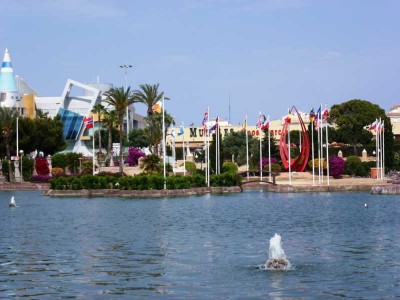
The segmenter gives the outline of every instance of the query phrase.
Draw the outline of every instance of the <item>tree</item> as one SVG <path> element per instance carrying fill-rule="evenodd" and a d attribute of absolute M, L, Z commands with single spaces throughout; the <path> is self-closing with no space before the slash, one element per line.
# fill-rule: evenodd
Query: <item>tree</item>
<path fill-rule="evenodd" d="M 209 148 L 210 156 L 210 167 L 211 169 L 215 174 L 216 170 L 216 133 L 212 135 L 212 140 L 210 144 L 210 150 Z M 222 170 L 222 166 L 224 161 L 224 147 L 221 132 L 219 132 L 220 150 L 219 170 Z"/>
<path fill-rule="evenodd" d="M 259 139 L 260 138 L 253 138 L 251 145 L 249 142 L 249 147 L 251 155 L 251 164 L 257 168 L 255 169 L 259 169 L 260 152 Z M 280 160 L 280 155 L 279 146 L 276 144 L 275 137 L 271 134 L 270 139 L 271 158 L 276 158 L 279 162 Z M 268 131 L 264 131 L 264 137 L 262 141 L 262 157 L 268 157 L 269 152 L 268 143 Z"/>
<path fill-rule="evenodd" d="M 92 113 L 96 113 L 98 116 L 98 130 L 99 148 L 99 155 L 101 152 L 101 121 L 100 116 L 104 111 L 105 110 L 104 106 L 100 103 L 96 104 L 91 111 Z"/>
<path fill-rule="evenodd" d="M 113 134 L 116 129 L 115 128 L 116 123 L 117 125 L 118 120 L 118 116 L 116 111 L 114 110 L 104 110 L 103 115 L 103 123 L 107 128 L 108 137 L 107 140 L 108 140 L 107 147 L 108 158 L 111 158 L 112 154 L 112 144 L 114 140 L 113 138 Z"/>
<path fill-rule="evenodd" d="M 158 114 L 153 112 L 153 108 L 156 103 L 162 100 L 165 92 L 158 92 L 159 84 L 149 85 L 151 84 L 142 84 L 138 86 L 141 89 L 133 91 L 133 98 L 136 102 L 145 104 L 147 108 L 147 115 L 146 120 L 149 126 L 150 151 L 153 152 L 151 145 L 158 144 L 156 141 L 159 140 L 160 132 L 161 131 L 158 125 L 153 123 L 158 120 L 152 117 Z M 164 96 L 164 100 L 168 100 L 168 98 Z"/>
<path fill-rule="evenodd" d="M 8 159 L 12 158 L 11 157 L 11 152 L 10 148 L 11 148 L 10 142 L 13 135 L 16 122 L 16 117 L 17 119 L 18 114 L 17 110 L 14 108 L 0 107 L 0 119 L 1 133 L 6 149 L 6 154 Z"/>
<path fill-rule="evenodd" d="M 145 118 L 146 122 L 147 120 L 149 124 L 148 130 L 144 131 L 149 135 L 147 137 L 150 143 L 150 150 L 153 154 L 155 152 L 162 140 L 162 113 L 155 113 Z M 167 131 L 167 130 L 171 125 L 175 126 L 175 121 L 173 117 L 165 111 L 164 119 L 165 125 L 165 135 Z"/>
<path fill-rule="evenodd" d="M 141 84 L 140 86 L 139 84 L 140 90 L 135 90 L 133 93 L 133 97 L 135 101 L 136 102 L 145 104 L 147 107 L 147 117 L 148 117 L 153 114 L 153 106 L 159 101 L 161 101 L 164 94 L 164 92 L 158 93 L 159 84 L 152 85 L 148 84 Z M 163 98 L 166 99 L 168 98 Z"/>
<path fill-rule="evenodd" d="M 128 139 L 128 146 L 132 146 L 140 148 L 148 147 L 150 143 L 149 139 L 148 138 L 148 128 L 142 129 L 140 128 L 136 128 L 138 129 L 133 129 L 129 132 Z"/>
<path fill-rule="evenodd" d="M 226 135 L 225 136 L 222 142 L 224 147 L 223 146 L 224 151 L 223 156 L 230 159 L 234 154 L 235 161 L 239 166 L 246 165 L 247 161 L 246 146 L 246 134 L 243 130 L 238 132 L 231 132 Z M 250 146 L 253 142 L 254 138 L 250 135 L 248 136 L 249 148 L 250 152 Z"/>
<path fill-rule="evenodd" d="M 372 136 L 364 127 L 372 123 L 377 119 L 382 119 L 385 123 L 385 163 L 388 167 L 392 167 L 394 164 L 394 151 L 393 149 L 394 145 L 392 129 L 392 125 L 389 118 L 385 115 L 385 111 L 377 105 L 365 100 L 354 99 L 343 103 L 332 106 L 330 114 L 329 121 L 336 124 L 338 133 L 343 138 L 342 142 L 348 143 L 352 145 L 354 150 L 354 154 L 358 155 L 358 144 L 366 143 L 370 142 Z"/>
<path fill-rule="evenodd" d="M 142 160 L 142 163 L 140 167 L 142 168 L 145 173 L 152 174 L 160 174 L 162 170 L 161 165 L 161 158 L 158 156 L 154 154 L 150 154 Z"/>
<path fill-rule="evenodd" d="M 123 128 L 124 122 L 124 117 L 126 110 L 128 106 L 134 103 L 134 99 L 129 86 L 125 91 L 124 87 L 119 88 L 112 88 L 104 94 L 106 98 L 105 102 L 114 107 L 118 116 L 118 121 L 120 137 L 120 149 L 119 166 L 119 170 L 121 174 L 123 171 L 123 144 L 124 126 Z"/>

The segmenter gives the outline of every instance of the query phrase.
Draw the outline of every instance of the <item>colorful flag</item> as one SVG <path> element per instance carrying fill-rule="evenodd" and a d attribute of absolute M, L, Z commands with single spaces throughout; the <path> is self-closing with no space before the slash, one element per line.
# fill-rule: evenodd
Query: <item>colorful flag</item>
<path fill-rule="evenodd" d="M 256 128 L 261 128 L 263 121 L 263 115 L 260 113 L 256 126 Z"/>
<path fill-rule="evenodd" d="M 369 130 L 372 131 L 374 131 L 376 128 L 377 124 L 377 120 L 376 120 L 369 126 Z"/>
<path fill-rule="evenodd" d="M 329 112 L 327 108 L 326 107 L 323 111 L 322 116 L 324 120 L 327 120 L 328 118 Z"/>
<path fill-rule="evenodd" d="M 204 117 L 202 123 L 203 126 L 206 127 L 208 120 L 208 110 L 206 110 L 204 114 Z"/>
<path fill-rule="evenodd" d="M 243 130 L 246 130 L 247 128 L 247 118 L 243 121 L 242 126 Z"/>
<path fill-rule="evenodd" d="M 161 100 L 157 102 L 156 102 L 154 106 L 152 108 L 153 112 L 160 113 L 161 113 L 162 109 L 162 102 Z"/>
<path fill-rule="evenodd" d="M 269 128 L 269 119 L 266 118 L 264 114 L 263 117 L 264 120 L 261 126 L 261 129 L 264 130 L 268 130 Z"/>
<path fill-rule="evenodd" d="M 86 129 L 93 128 L 94 126 L 93 117 L 92 115 L 88 117 L 84 117 L 83 120 L 83 122 L 85 126 Z"/>
<path fill-rule="evenodd" d="M 172 128 L 171 132 L 171 136 L 174 140 L 176 137 L 175 128 Z"/>
<path fill-rule="evenodd" d="M 320 107 L 317 112 L 315 116 L 314 125 L 314 126 L 316 129 L 319 128 L 319 124 L 321 119 L 322 119 L 321 108 L 322 107 Z"/>
<path fill-rule="evenodd" d="M 309 118 L 310 122 L 314 122 L 315 118 L 316 114 L 315 116 L 314 108 L 312 108 L 310 114 L 309 113 Z"/>
<path fill-rule="evenodd" d="M 178 136 L 180 136 L 184 134 L 184 129 L 183 125 L 179 127 L 181 128 L 180 129 L 178 133 Z"/>

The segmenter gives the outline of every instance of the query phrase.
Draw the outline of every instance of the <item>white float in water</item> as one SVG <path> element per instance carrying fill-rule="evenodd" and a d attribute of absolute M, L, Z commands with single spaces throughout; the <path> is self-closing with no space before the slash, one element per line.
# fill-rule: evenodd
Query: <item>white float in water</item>
<path fill-rule="evenodd" d="M 13 208 L 16 207 L 16 203 L 14 197 L 15 196 L 12 196 L 9 204 L 9 207 Z"/>
<path fill-rule="evenodd" d="M 288 269 L 292 266 L 286 256 L 281 244 L 281 237 L 280 235 L 275 233 L 274 238 L 273 236 L 270 240 L 269 251 L 269 258 L 266 264 L 266 268 L 272 270 L 284 270 Z"/>
<path fill-rule="evenodd" d="M 364 205 L 365 208 L 368 208 L 368 204 L 366 202 Z"/>

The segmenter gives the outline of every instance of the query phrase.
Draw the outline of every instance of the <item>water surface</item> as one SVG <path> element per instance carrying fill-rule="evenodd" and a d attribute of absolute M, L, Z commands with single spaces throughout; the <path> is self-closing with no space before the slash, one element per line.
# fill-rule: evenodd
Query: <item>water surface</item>
<path fill-rule="evenodd" d="M 283 194 L 252 191 L 238 194 L 219 196 L 210 195 L 182 198 L 148 199 L 98 198 L 51 198 L 43 196 L 38 192 L 0 192 L 0 298 L 25 297 L 31 299 L 53 298 L 104 299 L 160 298 L 170 299 L 245 298 L 338 298 L 343 296 L 357 298 L 400 298 L 400 198 L 396 196 L 380 196 L 363 193 L 329 193 Z M 281 235 L 284 250 L 293 267 L 291 271 L 267 271 L 257 268 L 268 259 L 269 240 L 276 232 Z M 8 209 L 8 202 L 14 194 L 18 208 Z M 364 203 L 368 203 L 369 209 L 364 209 Z"/>

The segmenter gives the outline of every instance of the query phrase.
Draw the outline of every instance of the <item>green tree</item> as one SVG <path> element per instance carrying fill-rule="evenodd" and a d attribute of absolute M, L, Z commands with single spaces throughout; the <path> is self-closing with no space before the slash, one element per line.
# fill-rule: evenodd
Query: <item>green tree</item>
<path fill-rule="evenodd" d="M 107 97 L 106 98 L 105 102 L 113 106 L 117 113 L 118 117 L 118 121 L 120 137 L 120 145 L 119 170 L 121 174 L 123 171 L 123 144 L 124 126 L 123 128 L 124 122 L 124 117 L 126 110 L 128 106 L 134 103 L 134 99 L 129 86 L 125 91 L 124 86 L 119 88 L 113 88 L 103 94 Z"/>
<path fill-rule="evenodd" d="M 160 123 L 157 116 L 158 114 L 153 112 L 153 107 L 157 102 L 162 101 L 163 96 L 164 96 L 164 92 L 158 92 L 159 84 L 149 85 L 151 84 L 143 84 L 139 85 L 140 89 L 133 92 L 133 97 L 135 102 L 142 103 L 147 107 L 147 116 L 145 119 L 149 126 L 149 132 L 148 130 L 150 145 L 150 151 L 154 152 L 151 146 L 157 145 L 159 143 L 161 130 L 159 126 Z M 164 100 L 168 100 L 168 98 L 164 97 Z M 159 124 L 154 124 L 157 122 Z M 156 116 L 155 118 L 152 116 Z"/>
<path fill-rule="evenodd" d="M 154 154 L 149 154 L 151 155 L 146 156 L 142 161 L 141 167 L 145 173 L 152 174 L 160 174 L 162 170 L 161 165 L 161 158 L 158 156 Z"/>
<path fill-rule="evenodd" d="M 213 134 L 212 136 L 212 140 L 210 144 L 210 150 L 209 148 L 210 154 L 210 170 L 215 173 L 216 171 L 216 134 Z M 219 132 L 220 150 L 219 170 L 222 170 L 223 163 L 225 158 L 223 154 L 224 154 L 224 146 L 222 138 L 221 132 Z"/>
<path fill-rule="evenodd" d="M 128 139 L 128 146 L 132 146 L 140 148 L 148 147 L 150 143 L 148 137 L 148 128 L 143 129 L 139 128 L 137 129 L 133 129 L 129 132 Z"/>
<path fill-rule="evenodd" d="M 150 151 L 154 153 L 158 147 L 162 140 L 162 113 L 155 113 L 145 118 L 146 122 L 147 120 L 149 124 L 148 130 L 144 131 L 149 135 L 146 136 L 148 139 L 150 143 Z M 174 126 L 175 125 L 175 121 L 173 117 L 165 111 L 165 117 L 164 115 L 165 121 L 165 134 L 167 133 L 167 129 L 172 125 Z"/>
<path fill-rule="evenodd" d="M 151 84 L 142 84 L 138 86 L 141 89 L 133 91 L 133 97 L 135 101 L 136 102 L 145 104 L 147 107 L 147 117 L 148 117 L 153 114 L 153 106 L 159 101 L 161 101 L 163 96 L 164 96 L 164 92 L 158 93 L 159 84 L 149 85 Z M 166 98 L 164 97 L 164 99 L 168 99 Z"/>
<path fill-rule="evenodd" d="M 99 103 L 95 105 L 91 111 L 92 113 L 96 113 L 98 117 L 98 133 L 99 151 L 99 155 L 101 152 L 101 127 L 102 129 L 101 122 L 101 114 L 104 113 L 105 108 L 104 107 L 101 103 Z"/>
<path fill-rule="evenodd" d="M 384 110 L 377 105 L 365 100 L 354 99 L 343 103 L 332 106 L 330 114 L 329 121 L 336 124 L 338 133 L 342 136 L 342 142 L 348 143 L 352 145 L 354 150 L 354 154 L 358 156 L 358 144 L 367 143 L 371 141 L 371 134 L 364 127 L 372 123 L 377 119 L 382 119 L 385 123 L 385 163 L 390 169 L 394 164 L 394 145 L 392 127 L 390 120 L 386 115 Z"/>
<path fill-rule="evenodd" d="M 113 141 L 116 141 L 115 136 L 115 131 L 116 131 L 115 127 L 118 122 L 118 116 L 116 111 L 114 110 L 104 110 L 103 115 L 103 123 L 107 128 L 107 148 L 108 158 L 110 159 L 112 155 L 112 145 Z"/>
<path fill-rule="evenodd" d="M 225 136 L 222 142 L 224 147 L 223 146 L 224 151 L 223 156 L 228 159 L 234 155 L 235 161 L 239 166 L 246 165 L 247 161 L 246 146 L 246 133 L 242 131 L 237 132 L 231 132 L 226 135 Z M 251 135 L 248 135 L 249 150 L 250 152 L 250 145 L 253 143 L 254 139 Z"/>
<path fill-rule="evenodd" d="M 253 138 L 253 140 L 249 144 L 251 160 L 251 165 L 256 167 L 255 168 L 255 169 L 259 169 L 260 157 L 260 152 L 259 139 L 257 138 Z M 279 162 L 280 160 L 280 155 L 279 146 L 278 146 L 274 136 L 272 135 L 271 134 L 270 139 L 271 158 L 276 158 Z M 268 157 L 269 152 L 268 143 L 268 131 L 264 131 L 264 137 L 262 141 L 262 157 Z"/>
<path fill-rule="evenodd" d="M 16 122 L 16 119 L 18 115 L 18 111 L 14 108 L 0 107 L 0 120 L 1 134 L 3 138 L 4 146 L 5 144 L 7 158 L 10 159 L 11 157 L 11 140 L 14 133 L 15 126 Z"/>

